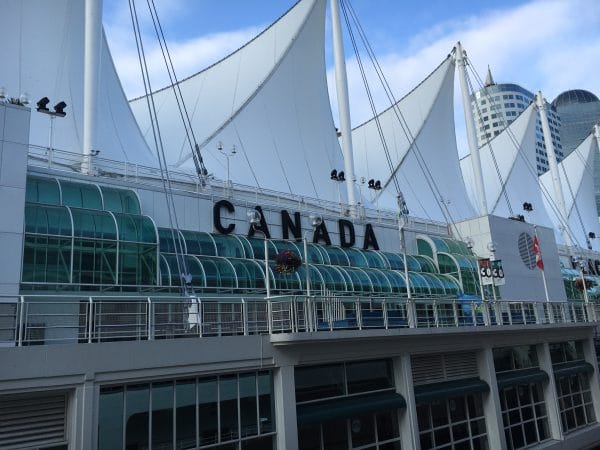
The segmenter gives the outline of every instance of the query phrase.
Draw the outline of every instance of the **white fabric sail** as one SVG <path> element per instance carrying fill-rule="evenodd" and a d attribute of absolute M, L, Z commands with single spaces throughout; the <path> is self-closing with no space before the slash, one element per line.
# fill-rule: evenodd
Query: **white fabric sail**
<path fill-rule="evenodd" d="M 526 220 L 538 225 L 553 227 L 545 209 L 537 176 L 535 154 L 535 141 L 536 111 L 533 103 L 524 111 L 504 130 L 490 141 L 489 145 L 484 145 L 480 150 L 481 163 L 489 214 L 506 217 L 523 213 L 522 205 L 526 202 L 531 203 L 534 210 L 527 215 Z M 470 198 L 475 199 L 475 194 L 472 167 L 469 154 L 460 161 Z"/>
<path fill-rule="evenodd" d="M 2 24 L 0 42 L 0 52 L 3 62 L 0 66 L 0 85 L 5 87 L 9 96 L 18 98 L 21 93 L 28 92 L 34 110 L 37 101 L 43 97 L 49 97 L 49 108 L 60 101 L 67 102 L 66 117 L 53 119 L 52 148 L 77 153 L 82 153 L 84 38 L 84 2 L 80 0 L 1 0 Z M 101 152 L 100 157 L 154 166 L 158 165 L 153 153 L 148 147 L 133 116 L 117 75 L 106 40 L 103 35 L 98 78 L 98 95 L 95 148 Z M 50 116 L 33 111 L 31 118 L 30 144 L 49 147 Z"/>
<path fill-rule="evenodd" d="M 567 218 L 569 233 L 574 244 L 587 249 L 586 237 L 591 231 L 600 237 L 600 230 L 594 192 L 593 168 L 593 158 L 596 147 L 595 137 L 591 133 L 577 148 L 558 164 L 560 179 L 564 195 L 568 217 Z M 549 195 L 550 199 L 544 197 L 544 204 L 550 218 L 554 224 L 555 232 L 558 242 L 565 244 L 564 239 L 560 231 L 564 224 L 560 217 L 556 206 L 551 200 L 554 196 L 552 174 L 548 171 L 539 177 L 541 186 Z M 600 251 L 600 242 L 596 239 L 590 239 L 593 250 Z"/>
<path fill-rule="evenodd" d="M 420 84 L 392 107 L 377 115 L 388 147 L 393 168 L 411 215 L 442 221 L 455 221 L 474 216 L 475 212 L 468 197 L 460 169 L 455 133 L 453 109 L 454 67 L 453 58 L 449 57 Z M 353 129 L 353 143 L 358 177 L 363 176 L 369 179 L 380 179 L 383 187 L 378 200 L 378 206 L 397 210 L 397 194 L 375 119 L 374 118 Z M 406 121 L 410 133 L 406 133 L 398 117 L 400 112 Z"/>
<path fill-rule="evenodd" d="M 343 186 L 330 180 L 331 169 L 342 169 L 343 161 L 334 126 L 328 95 L 324 60 L 325 0 L 305 0 L 299 2 L 276 22 L 253 40 L 229 56 L 203 71 L 179 83 L 190 114 L 193 129 L 199 144 L 206 167 L 216 178 L 227 179 L 227 159 L 217 149 L 220 143 L 228 153 L 235 145 L 236 155 L 230 158 L 229 180 L 240 184 L 334 201 L 345 199 Z M 182 169 L 194 169 L 193 161 L 171 88 L 167 88 L 154 93 L 168 163 Z M 150 143 L 151 138 L 144 97 L 131 101 L 132 108 Z"/>

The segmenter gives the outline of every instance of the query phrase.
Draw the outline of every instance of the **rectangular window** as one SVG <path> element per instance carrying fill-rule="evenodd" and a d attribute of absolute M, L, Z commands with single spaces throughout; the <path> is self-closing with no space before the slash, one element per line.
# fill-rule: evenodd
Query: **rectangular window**
<path fill-rule="evenodd" d="M 168 450 L 173 448 L 173 397 L 174 391 L 172 382 L 164 383 L 153 383 L 151 391 L 152 393 L 152 447 Z"/>
<path fill-rule="evenodd" d="M 149 385 L 135 385 L 133 386 L 128 386 L 126 390 L 125 407 L 125 425 L 126 429 L 125 438 L 125 446 L 127 449 L 132 448 L 149 448 Z"/>
<path fill-rule="evenodd" d="M 177 381 L 175 387 L 175 395 L 176 399 L 175 410 L 175 424 L 176 448 L 186 448 L 191 445 L 196 445 L 196 380 L 185 380 Z"/>
<path fill-rule="evenodd" d="M 100 396 L 98 414 L 98 450 L 115 450 L 122 449 L 123 425 L 124 392 L 122 387 L 106 388 L 101 389 Z"/>
<path fill-rule="evenodd" d="M 219 377 L 219 398 L 220 438 L 220 442 L 229 441 L 238 438 L 238 403 L 237 376 L 228 376 Z"/>
<path fill-rule="evenodd" d="M 544 401 L 542 384 L 538 383 L 530 383 L 507 387 L 499 391 L 505 435 L 508 448 L 515 449 L 527 447 L 544 441 L 550 438 L 547 413 Z"/>
<path fill-rule="evenodd" d="M 596 421 L 590 388 L 589 384 L 588 375 L 583 373 L 579 373 L 573 375 L 562 377 L 556 380 L 556 384 L 563 432 L 568 433 L 592 423 Z"/>
<path fill-rule="evenodd" d="M 393 370 L 391 360 L 379 360 L 377 361 L 366 361 L 347 363 L 346 366 L 348 389 L 348 394 L 351 394 L 386 389 L 394 387 Z"/>

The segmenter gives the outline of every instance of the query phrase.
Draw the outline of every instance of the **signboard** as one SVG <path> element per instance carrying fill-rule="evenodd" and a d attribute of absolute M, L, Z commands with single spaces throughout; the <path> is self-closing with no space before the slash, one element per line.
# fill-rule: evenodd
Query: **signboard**
<path fill-rule="evenodd" d="M 496 286 L 504 285 L 505 284 L 504 273 L 501 260 L 493 260 L 495 261 L 491 261 L 491 269 L 492 273 L 493 283 Z"/>
<path fill-rule="evenodd" d="M 499 286 L 505 284 L 504 273 L 501 260 L 491 260 L 486 258 L 484 259 L 479 259 L 479 271 L 481 279 L 483 285 L 492 285 Z"/>
<path fill-rule="evenodd" d="M 483 285 L 491 285 L 493 282 L 492 273 L 491 262 L 489 258 L 479 259 L 479 270 L 481 281 Z"/>

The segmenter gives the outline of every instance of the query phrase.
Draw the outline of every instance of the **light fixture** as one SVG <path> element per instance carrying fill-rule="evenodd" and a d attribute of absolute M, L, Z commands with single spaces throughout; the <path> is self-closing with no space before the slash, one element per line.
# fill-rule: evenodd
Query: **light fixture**
<path fill-rule="evenodd" d="M 309 217 L 311 224 L 312 227 L 315 228 L 321 225 L 323 221 L 322 217 L 320 215 L 314 214 L 310 214 Z"/>
<path fill-rule="evenodd" d="M 90 150 L 91 157 L 92 156 L 98 156 L 100 152 L 100 150 L 94 149 Z"/>
<path fill-rule="evenodd" d="M 588 236 L 590 239 L 594 239 L 596 238 L 596 234 L 594 232 L 590 232 L 589 231 Z"/>
<path fill-rule="evenodd" d="M 50 101 L 48 97 L 42 97 L 37 103 L 37 111 L 40 112 L 49 112 L 49 110 L 47 106 Z"/>
<path fill-rule="evenodd" d="M 261 215 L 259 211 L 255 210 L 251 210 L 247 211 L 247 217 L 248 221 L 251 225 L 251 226 L 255 227 L 260 224 L 261 220 Z"/>
<path fill-rule="evenodd" d="M 67 104 L 63 101 L 61 101 L 55 105 L 54 108 L 54 112 L 56 116 L 64 117 L 66 114 L 64 110 L 67 106 Z"/>
<path fill-rule="evenodd" d="M 336 169 L 333 169 L 330 173 L 330 179 L 333 180 L 338 180 L 338 173 Z"/>
<path fill-rule="evenodd" d="M 338 174 L 338 176 L 337 180 L 340 181 L 345 181 L 345 176 L 344 171 L 340 171 Z"/>
<path fill-rule="evenodd" d="M 6 98 L 6 88 L 4 86 L 0 86 L 0 102 L 3 102 Z"/>
<path fill-rule="evenodd" d="M 376 190 L 380 190 L 382 189 L 381 185 L 381 181 L 380 180 L 376 180 L 378 181 L 375 181 L 374 188 Z"/>
<path fill-rule="evenodd" d="M 27 93 L 25 92 L 21 94 L 19 98 L 19 104 L 25 106 L 29 104 L 29 97 Z"/>
<path fill-rule="evenodd" d="M 524 211 L 528 212 L 532 212 L 533 210 L 533 208 L 532 204 L 528 202 L 524 202 L 522 206 Z"/>

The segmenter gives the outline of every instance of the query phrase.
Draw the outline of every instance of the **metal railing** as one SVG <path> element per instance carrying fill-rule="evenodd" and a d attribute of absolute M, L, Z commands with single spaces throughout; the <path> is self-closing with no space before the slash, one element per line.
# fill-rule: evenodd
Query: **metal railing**
<path fill-rule="evenodd" d="M 291 207 L 310 210 L 323 215 L 343 215 L 347 213 L 348 205 L 338 202 L 287 193 L 215 179 L 211 176 L 201 181 L 196 174 L 179 170 L 169 170 L 173 191 L 191 192 L 211 197 L 229 197 L 235 193 L 236 200 L 251 205 L 255 204 L 259 195 L 264 206 L 269 205 L 280 208 Z M 92 176 L 100 179 L 119 180 L 145 186 L 162 187 L 162 181 L 159 169 L 95 156 L 93 160 Z M 30 145 L 28 152 L 28 165 L 60 171 L 81 173 L 83 155 L 58 149 L 41 146 Z M 419 218 L 412 217 L 407 228 L 414 231 L 444 236 L 448 236 L 448 228 L 445 223 Z M 397 213 L 389 210 L 360 207 L 357 212 L 361 218 L 368 218 L 378 223 L 397 226 Z"/>
<path fill-rule="evenodd" d="M 454 299 L 423 299 L 321 296 L 288 296 L 268 298 L 218 297 L 107 297 L 20 296 L 0 299 L 0 346 L 44 345 L 58 343 L 89 343 L 122 340 L 146 340 L 174 338 L 285 333 L 321 332 L 340 330 L 481 327 L 516 325 L 564 324 L 596 322 L 599 312 L 599 305 L 570 302 L 551 303 L 531 301 L 466 302 Z"/>

